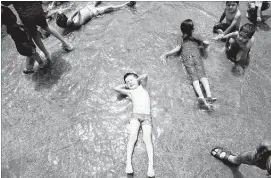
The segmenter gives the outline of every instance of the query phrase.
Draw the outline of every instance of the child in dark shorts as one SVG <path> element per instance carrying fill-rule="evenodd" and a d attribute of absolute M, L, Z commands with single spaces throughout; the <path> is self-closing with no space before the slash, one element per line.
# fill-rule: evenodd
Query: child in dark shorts
<path fill-rule="evenodd" d="M 178 41 L 178 46 L 174 49 L 168 52 L 164 53 L 161 57 L 161 61 L 165 64 L 166 64 L 166 58 L 169 56 L 176 54 L 181 50 L 182 54 L 183 63 L 193 83 L 193 86 L 198 96 L 198 101 L 201 107 L 206 108 L 204 109 L 209 109 L 211 108 L 211 104 L 213 104 L 217 99 L 212 97 L 211 94 L 209 83 L 205 73 L 204 66 L 202 59 L 202 55 L 206 54 L 206 49 L 209 44 L 209 42 L 208 41 L 204 41 L 192 34 L 194 27 L 193 21 L 190 19 L 188 19 L 182 22 L 180 27 L 183 35 Z M 207 97 L 206 99 L 205 99 L 202 91 L 200 85 L 199 80 L 202 83 L 206 93 Z"/>
<path fill-rule="evenodd" d="M 226 46 L 226 54 L 229 60 L 233 61 L 237 66 L 241 66 L 244 70 L 249 64 L 249 53 L 251 48 L 254 43 L 255 40 L 253 35 L 254 35 L 256 29 L 254 25 L 249 23 L 246 23 L 241 27 L 239 31 L 231 33 L 221 38 L 223 38 L 227 39 Z"/>
<path fill-rule="evenodd" d="M 216 147 L 212 149 L 211 154 L 213 156 L 218 159 L 222 161 L 226 164 L 230 166 L 238 166 L 242 164 L 253 165 L 258 167 L 264 170 L 267 170 L 268 174 L 271 175 L 271 142 L 269 141 L 262 141 L 264 142 L 260 143 L 254 151 L 250 151 L 244 152 L 238 155 L 233 155 L 230 151 L 226 151 L 224 148 L 220 147 Z"/>
<path fill-rule="evenodd" d="M 18 52 L 22 55 L 27 57 L 26 62 L 26 68 L 23 72 L 26 74 L 33 73 L 34 62 L 37 61 L 39 64 L 39 68 L 44 68 L 47 63 L 42 60 L 39 55 L 36 51 L 36 47 L 28 33 L 28 32 L 24 26 L 16 24 L 17 20 L 17 19 L 15 15 L 8 7 L 2 6 L 1 7 L 1 15 L 2 24 L 6 25 L 7 27 L 7 33 L 11 36 L 15 43 Z"/>

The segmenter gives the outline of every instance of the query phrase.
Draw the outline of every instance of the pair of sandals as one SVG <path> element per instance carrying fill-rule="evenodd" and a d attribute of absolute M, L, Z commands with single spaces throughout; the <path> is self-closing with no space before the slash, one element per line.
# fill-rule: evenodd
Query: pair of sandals
<path fill-rule="evenodd" d="M 206 100 L 203 98 L 198 98 L 198 101 L 200 108 L 208 110 L 212 109 L 212 106 L 211 106 L 217 99 L 218 98 L 211 97 L 207 97 Z"/>
<path fill-rule="evenodd" d="M 231 167 L 236 167 L 241 165 L 239 164 L 237 164 L 230 162 L 228 158 L 230 157 L 228 156 L 235 156 L 235 155 L 221 147 L 216 147 L 212 149 L 211 154 L 214 157 L 218 159 L 224 163 L 225 164 Z M 225 153 L 225 156 L 223 157 L 221 157 L 222 152 L 223 153 Z"/>

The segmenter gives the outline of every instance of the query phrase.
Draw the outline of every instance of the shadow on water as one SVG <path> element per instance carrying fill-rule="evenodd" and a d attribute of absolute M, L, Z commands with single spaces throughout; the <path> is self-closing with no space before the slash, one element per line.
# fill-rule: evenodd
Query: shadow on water
<path fill-rule="evenodd" d="M 239 171 L 239 167 L 230 167 L 231 170 L 233 174 L 233 178 L 244 178 L 243 174 Z"/>
<path fill-rule="evenodd" d="M 70 71 L 71 67 L 71 65 L 64 60 L 61 56 L 61 52 L 57 52 L 52 54 L 52 60 L 49 65 L 46 69 L 39 69 L 32 77 L 32 79 L 35 83 L 36 84 L 35 89 L 36 90 L 38 91 L 44 89 L 48 89 L 52 87 L 53 85 L 57 84 L 63 73 Z"/>

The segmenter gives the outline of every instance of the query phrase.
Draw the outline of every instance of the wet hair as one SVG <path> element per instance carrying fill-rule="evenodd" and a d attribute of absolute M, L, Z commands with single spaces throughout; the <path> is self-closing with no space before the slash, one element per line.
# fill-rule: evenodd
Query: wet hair
<path fill-rule="evenodd" d="M 66 15 L 63 13 L 59 13 L 61 14 L 57 14 L 56 20 L 56 24 L 60 27 L 63 28 L 67 28 L 67 23 L 68 19 Z"/>
<path fill-rule="evenodd" d="M 226 1 L 226 5 L 230 3 L 237 3 L 235 4 L 239 5 L 239 1 Z"/>
<path fill-rule="evenodd" d="M 131 75 L 135 77 L 136 78 L 140 77 L 135 73 L 126 73 L 124 76 L 124 83 L 126 83 L 125 79 L 129 76 Z"/>
<path fill-rule="evenodd" d="M 192 20 L 191 19 L 187 19 L 185 20 L 181 23 L 180 28 L 183 34 L 183 38 L 185 39 L 191 37 L 192 35 L 192 33 L 194 29 L 194 25 Z"/>
<path fill-rule="evenodd" d="M 240 28 L 239 33 L 243 33 L 246 37 L 251 38 L 252 38 L 252 37 L 254 34 L 256 29 L 255 25 L 248 23 L 245 24 Z"/>

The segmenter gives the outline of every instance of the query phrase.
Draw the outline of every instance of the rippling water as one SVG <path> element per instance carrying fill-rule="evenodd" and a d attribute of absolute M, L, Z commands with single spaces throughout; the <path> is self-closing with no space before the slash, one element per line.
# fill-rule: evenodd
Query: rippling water
<path fill-rule="evenodd" d="M 61 50 L 59 42 L 53 36 L 43 41 L 53 55 L 52 68 L 46 73 L 38 72 L 32 75 L 23 75 L 24 59 L 17 53 L 10 37 L 2 38 L 1 68 L 2 100 L 2 160 L 2 177 L 16 177 L 31 178 L 48 177 L 57 178 L 68 177 L 121 178 L 126 177 L 125 173 L 126 145 L 128 137 L 128 130 L 127 126 L 132 106 L 128 100 L 117 101 L 116 93 L 111 89 L 121 83 L 123 75 L 129 71 L 149 74 L 148 88 L 150 92 L 152 101 L 153 131 L 156 177 L 167 178 L 214 178 L 221 177 L 225 178 L 238 177 L 261 178 L 265 176 L 265 172 L 253 167 L 241 166 L 240 171 L 232 170 L 210 156 L 210 150 L 217 145 L 224 146 L 235 153 L 252 149 L 264 138 L 271 138 L 271 91 L 270 32 L 267 27 L 271 25 L 270 18 L 266 26 L 259 28 L 255 35 L 256 43 L 251 52 L 251 62 L 244 76 L 234 76 L 231 72 L 232 65 L 221 51 L 223 43 L 212 41 L 212 25 L 219 19 L 224 7 L 224 2 L 138 2 L 135 9 L 126 8 L 94 19 L 78 30 L 65 36 L 77 48 L 72 52 L 66 53 Z M 178 57 L 171 57 L 166 67 L 159 60 L 159 55 L 175 46 L 180 23 L 189 17 L 195 21 L 195 31 L 211 42 L 209 58 L 204 61 L 206 72 L 209 78 L 212 94 L 218 98 L 214 112 L 206 113 L 198 109 L 195 94 L 182 65 Z M 135 178 L 146 178 L 147 166 L 147 153 L 140 132 L 133 158 Z M 245 12 L 245 2 L 240 3 L 243 15 L 242 24 L 246 23 Z M 73 10 L 84 5 L 88 2 L 74 2 Z M 105 2 L 101 5 L 118 4 L 122 2 Z M 271 14 L 270 9 L 263 14 Z"/>

